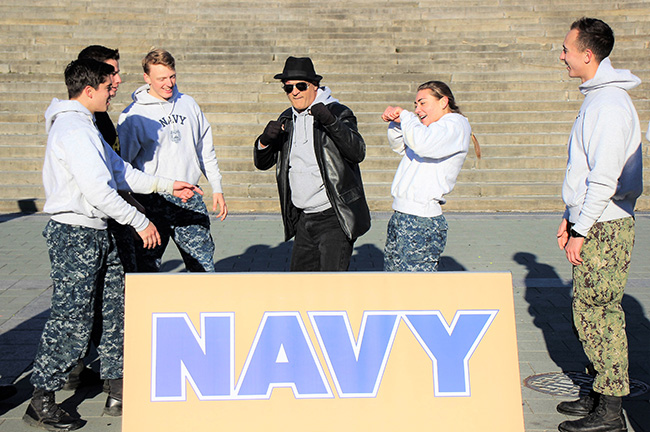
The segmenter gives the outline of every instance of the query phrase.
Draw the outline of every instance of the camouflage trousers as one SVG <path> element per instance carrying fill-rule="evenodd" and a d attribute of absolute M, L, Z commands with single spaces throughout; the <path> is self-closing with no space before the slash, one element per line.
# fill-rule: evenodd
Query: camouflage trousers
<path fill-rule="evenodd" d="M 151 194 L 145 195 L 135 194 L 134 197 L 145 207 L 147 216 L 159 231 L 161 238 L 161 245 L 152 249 L 143 249 L 141 240 L 136 242 L 137 272 L 160 272 L 163 254 L 171 238 L 177 246 L 188 271 L 193 272 L 214 272 L 214 257 L 215 246 L 210 231 L 210 223 L 208 211 L 201 196 L 196 194 L 185 203 L 180 199 L 168 194 Z"/>
<path fill-rule="evenodd" d="M 448 225 L 444 216 L 428 217 L 423 217 L 406 214 L 396 211 L 388 222 L 387 237 L 384 252 L 384 270 L 407 272 L 423 271 L 428 272 L 437 271 L 439 259 L 446 245 Z"/>
<path fill-rule="evenodd" d="M 581 249 L 582 264 L 573 268 L 573 314 L 574 324 L 586 355 L 593 365 L 597 375 L 594 380 L 593 390 L 599 393 L 612 396 L 624 396 L 629 394 L 628 359 L 628 346 L 625 328 L 625 315 L 621 305 L 627 278 L 634 241 L 634 219 L 630 217 L 611 221 L 595 223 L 590 230 Z"/>
<path fill-rule="evenodd" d="M 122 378 L 123 370 L 124 277 L 124 273 L 115 245 L 108 231 L 59 223 L 50 219 L 43 233 L 48 247 L 51 264 L 51 275 L 53 286 L 50 315 L 43 331 L 35 359 L 31 382 L 35 387 L 50 391 L 56 391 L 62 388 L 70 371 L 86 353 L 93 324 L 95 300 L 101 299 L 102 303 L 102 335 L 97 349 L 100 360 L 100 374 L 103 379 L 113 379 Z"/>

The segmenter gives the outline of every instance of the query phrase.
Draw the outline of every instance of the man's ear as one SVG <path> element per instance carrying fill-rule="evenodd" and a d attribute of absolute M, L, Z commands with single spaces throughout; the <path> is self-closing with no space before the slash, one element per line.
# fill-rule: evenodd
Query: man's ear
<path fill-rule="evenodd" d="M 148 74 L 147 73 L 143 73 L 143 76 L 145 83 L 151 85 L 152 82 Z"/>
<path fill-rule="evenodd" d="M 94 97 L 95 89 L 91 86 L 89 85 L 84 88 L 83 93 L 87 98 L 91 99 Z"/>
<path fill-rule="evenodd" d="M 585 64 L 589 64 L 593 61 L 595 60 L 595 56 L 593 52 L 589 49 L 588 48 L 583 52 Z"/>

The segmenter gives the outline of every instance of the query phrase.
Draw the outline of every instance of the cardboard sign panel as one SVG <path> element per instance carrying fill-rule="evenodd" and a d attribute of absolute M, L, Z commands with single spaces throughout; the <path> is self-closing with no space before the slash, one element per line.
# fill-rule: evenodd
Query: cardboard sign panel
<path fill-rule="evenodd" d="M 510 273 L 460 273 L 216 274 L 126 275 L 125 366 L 123 432 L 227 430 L 308 431 L 355 430 L 392 431 L 399 430 L 524 431 L 511 278 Z"/>

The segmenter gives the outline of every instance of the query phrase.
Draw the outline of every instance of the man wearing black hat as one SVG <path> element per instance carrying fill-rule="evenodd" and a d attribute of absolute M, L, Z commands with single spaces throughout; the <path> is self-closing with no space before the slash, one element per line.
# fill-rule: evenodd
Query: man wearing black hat
<path fill-rule="evenodd" d="M 330 88 L 318 85 L 323 77 L 316 74 L 311 59 L 290 57 L 286 61 L 283 72 L 273 78 L 280 79 L 292 107 L 284 111 L 277 120 L 268 123 L 263 133 L 255 142 L 254 161 L 257 169 L 266 170 L 276 165 L 276 174 L 286 241 L 295 236 L 290 271 L 343 271 L 348 269 L 355 240 L 370 229 L 370 215 L 364 192 L 358 164 L 365 158 L 365 143 L 358 131 L 356 119 L 352 111 L 332 97 Z"/>

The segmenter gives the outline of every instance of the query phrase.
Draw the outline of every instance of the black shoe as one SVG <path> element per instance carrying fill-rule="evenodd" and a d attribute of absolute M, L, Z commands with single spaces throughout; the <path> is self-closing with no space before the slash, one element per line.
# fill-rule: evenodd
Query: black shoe
<path fill-rule="evenodd" d="M 23 417 L 23 419 L 28 425 L 50 431 L 69 431 L 76 430 L 84 426 L 86 422 L 84 420 L 74 418 L 62 409 L 55 402 L 54 392 L 50 392 L 40 389 L 35 389 L 33 397 Z"/>
<path fill-rule="evenodd" d="M 123 379 L 110 379 L 112 380 L 107 380 L 109 385 L 109 393 L 104 409 L 104 414 L 111 416 L 121 416 L 122 412 L 123 386 Z"/>
<path fill-rule="evenodd" d="M 581 396 L 578 400 L 570 401 L 565 401 L 558 404 L 556 408 L 558 412 L 567 415 L 585 417 L 595 410 L 597 403 L 597 396 L 599 395 L 592 390 L 586 395 Z"/>
<path fill-rule="evenodd" d="M 85 367 L 84 363 L 80 360 L 70 373 L 67 380 L 62 389 L 65 390 L 75 390 L 81 387 L 92 386 L 100 383 L 101 380 L 98 374 L 90 368 Z"/>
<path fill-rule="evenodd" d="M 599 400 L 595 410 L 587 416 L 578 420 L 570 421 L 566 421 L 560 424 L 558 428 L 560 432 L 627 432 L 626 422 L 622 412 L 621 403 L 623 398 L 613 396 L 599 395 Z"/>
<path fill-rule="evenodd" d="M 13 396 L 17 393 L 17 389 L 12 385 L 3 385 L 1 386 L 0 387 L 0 400 L 4 400 L 9 398 Z"/>

